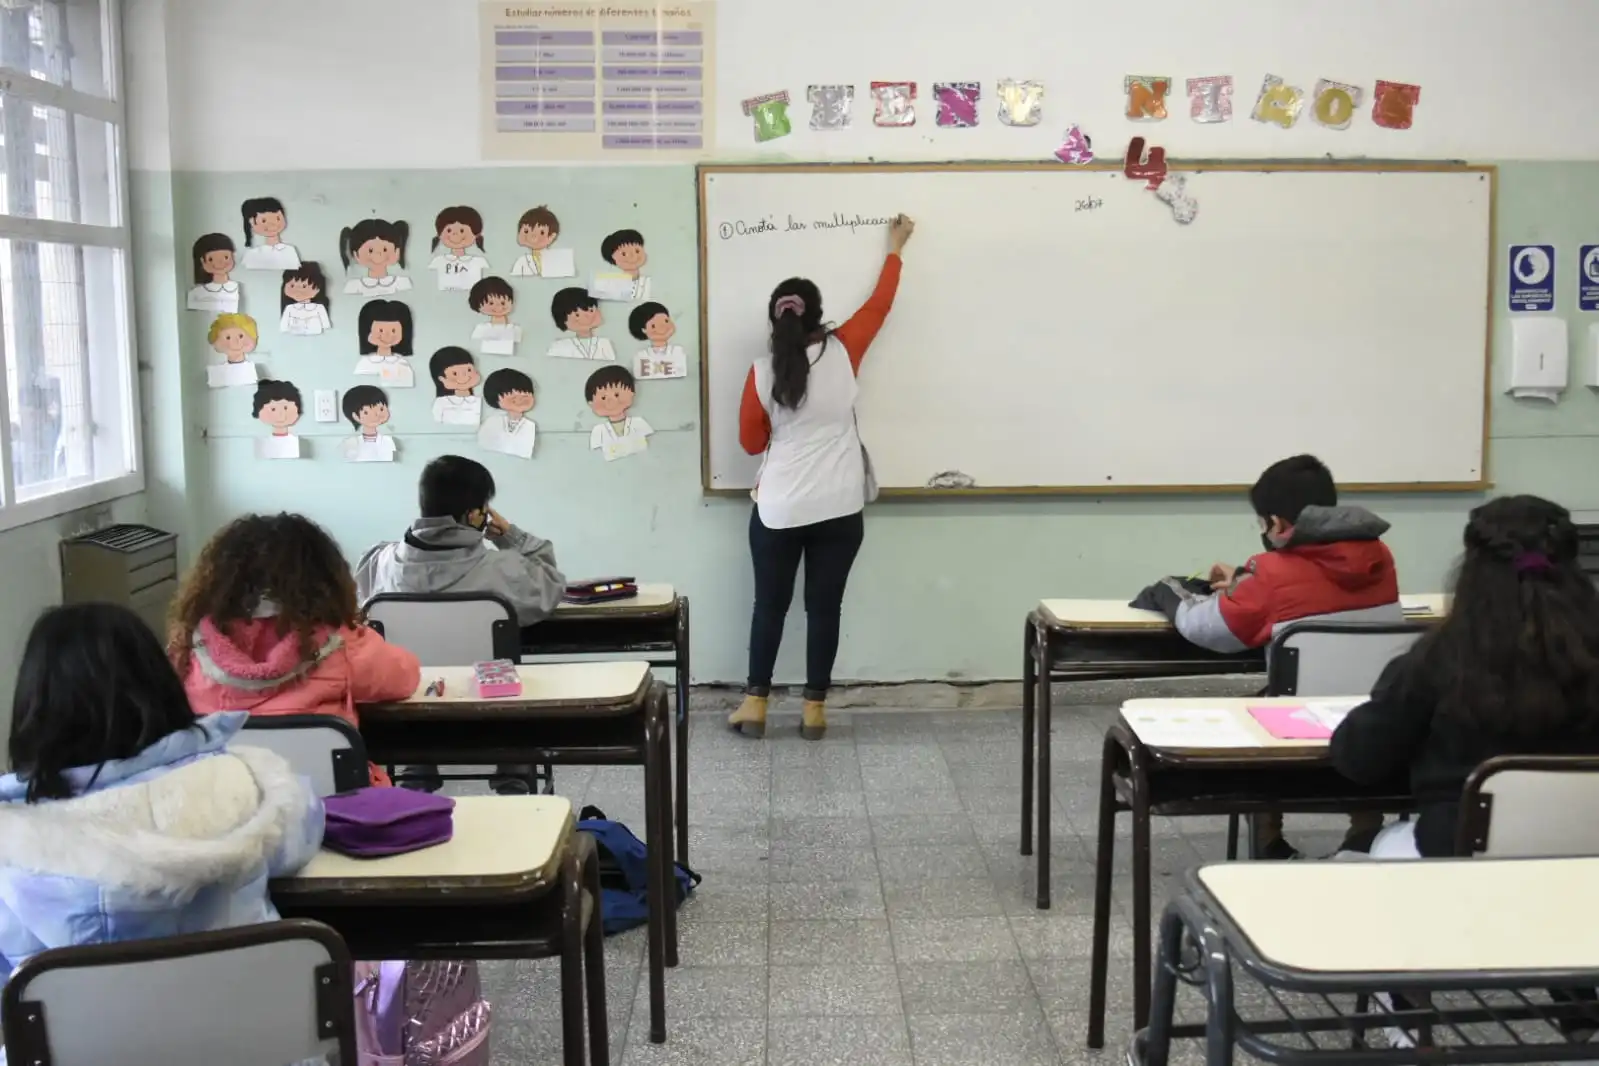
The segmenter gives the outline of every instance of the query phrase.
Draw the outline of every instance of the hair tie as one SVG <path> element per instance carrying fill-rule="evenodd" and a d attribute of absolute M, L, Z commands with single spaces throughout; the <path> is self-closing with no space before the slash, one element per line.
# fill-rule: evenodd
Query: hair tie
<path fill-rule="evenodd" d="M 773 313 L 774 317 L 780 317 L 786 312 L 791 311 L 798 315 L 803 315 L 805 308 L 805 303 L 799 295 L 790 294 L 779 298 L 774 304 Z"/>
<path fill-rule="evenodd" d="M 1524 551 L 1515 555 L 1511 561 L 1514 571 L 1519 575 L 1545 573 L 1554 567 L 1550 559 L 1545 553 L 1538 551 Z"/>

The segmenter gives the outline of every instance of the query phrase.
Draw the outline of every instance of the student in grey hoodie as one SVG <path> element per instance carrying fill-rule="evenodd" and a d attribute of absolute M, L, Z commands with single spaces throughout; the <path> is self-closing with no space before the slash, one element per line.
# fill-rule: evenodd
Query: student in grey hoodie
<path fill-rule="evenodd" d="M 556 562 L 553 544 L 513 526 L 489 507 L 496 490 L 492 474 L 482 464 L 464 457 L 449 455 L 434 458 L 423 470 L 419 484 L 419 518 L 412 523 L 401 541 L 382 543 L 366 551 L 354 571 L 360 601 L 382 593 L 440 593 L 491 592 L 504 597 L 514 608 L 523 627 L 548 619 L 560 603 L 567 583 Z M 533 768 L 501 766 L 491 784 L 500 792 L 527 792 Z M 436 767 L 418 766 L 404 769 L 401 784 L 433 790 L 440 786 Z"/>

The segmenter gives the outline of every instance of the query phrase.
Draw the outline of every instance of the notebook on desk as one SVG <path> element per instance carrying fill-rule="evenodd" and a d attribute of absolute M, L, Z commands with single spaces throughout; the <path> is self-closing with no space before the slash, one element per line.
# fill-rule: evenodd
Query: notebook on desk
<path fill-rule="evenodd" d="M 1254 706 L 1247 708 L 1250 714 L 1273 738 L 1288 740 L 1329 740 L 1339 724 L 1363 699 L 1307 701 L 1304 705 L 1284 705 Z"/>
<path fill-rule="evenodd" d="M 633 597 L 639 594 L 635 578 L 629 577 L 610 577 L 572 582 L 568 584 L 563 597 L 566 603 L 587 604 L 613 601 Z"/>

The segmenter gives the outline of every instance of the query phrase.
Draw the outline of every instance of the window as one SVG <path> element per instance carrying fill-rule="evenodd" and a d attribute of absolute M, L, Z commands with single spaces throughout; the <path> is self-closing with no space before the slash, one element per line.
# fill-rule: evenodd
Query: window
<path fill-rule="evenodd" d="M 141 490 L 136 374 L 132 357 L 132 331 L 120 68 L 118 0 L 0 0 L 0 342 L 4 355 L 0 370 L 0 529 Z"/>

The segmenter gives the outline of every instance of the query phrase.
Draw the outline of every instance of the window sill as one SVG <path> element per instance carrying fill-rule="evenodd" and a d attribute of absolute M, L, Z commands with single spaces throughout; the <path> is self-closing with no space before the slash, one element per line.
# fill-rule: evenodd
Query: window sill
<path fill-rule="evenodd" d="M 144 473 L 136 471 L 122 476 L 72 487 L 43 496 L 0 506 L 0 532 L 46 520 L 136 494 L 145 490 Z"/>

